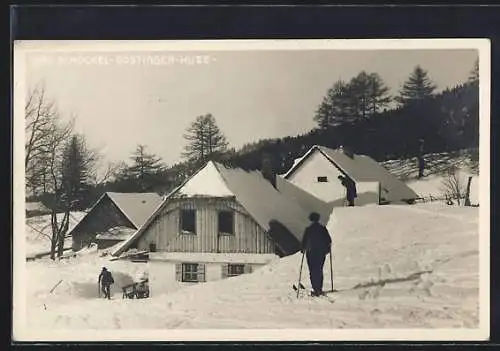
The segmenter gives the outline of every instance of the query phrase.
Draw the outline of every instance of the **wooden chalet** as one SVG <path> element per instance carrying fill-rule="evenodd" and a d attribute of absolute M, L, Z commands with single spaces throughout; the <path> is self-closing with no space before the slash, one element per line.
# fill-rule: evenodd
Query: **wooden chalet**
<path fill-rule="evenodd" d="M 118 256 L 125 255 L 129 249 L 149 252 L 151 291 L 165 291 L 176 288 L 180 285 L 219 279 L 250 272 L 280 256 L 292 254 L 299 250 L 304 229 L 309 223 L 308 216 L 311 211 L 319 212 L 324 223 L 328 221 L 332 207 L 271 172 L 265 172 L 266 177 L 260 172 L 228 167 L 216 162 L 209 162 L 169 195 L 137 232 L 122 243 L 111 255 Z"/>
<path fill-rule="evenodd" d="M 157 193 L 124 193 L 106 192 L 101 196 L 90 210 L 70 232 L 73 250 L 76 251 L 93 243 L 97 243 L 99 248 L 107 248 L 127 239 L 140 228 L 162 202 L 162 198 Z"/>

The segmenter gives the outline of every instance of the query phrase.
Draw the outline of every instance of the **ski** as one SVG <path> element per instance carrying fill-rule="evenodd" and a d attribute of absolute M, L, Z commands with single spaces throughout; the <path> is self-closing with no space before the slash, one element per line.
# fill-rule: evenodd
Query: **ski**
<path fill-rule="evenodd" d="M 335 301 L 335 299 L 326 295 L 321 295 L 320 297 L 328 301 L 328 302 L 333 304 Z"/>
<path fill-rule="evenodd" d="M 312 295 L 312 291 L 309 296 L 312 297 L 317 297 L 322 298 L 326 300 L 331 303 L 334 303 L 335 301 L 335 299 L 334 298 L 329 296 L 326 292 L 324 292 L 320 295 L 318 296 Z"/>
<path fill-rule="evenodd" d="M 317 296 L 312 295 L 312 291 L 307 293 L 306 292 L 306 296 L 311 297 L 317 297 L 322 298 L 327 300 L 328 302 L 333 303 L 335 302 L 335 299 L 328 294 L 336 292 L 338 291 L 334 289 L 333 291 L 324 292 L 321 295 Z M 299 286 L 301 290 L 306 290 L 306 288 L 301 282 Z M 294 291 L 297 291 L 298 289 L 296 284 L 293 284 L 292 287 Z"/>
<path fill-rule="evenodd" d="M 298 289 L 296 284 L 293 284 L 292 287 L 294 291 L 297 291 Z M 299 288 L 302 289 L 306 289 L 304 285 L 301 283 L 300 282 Z"/>

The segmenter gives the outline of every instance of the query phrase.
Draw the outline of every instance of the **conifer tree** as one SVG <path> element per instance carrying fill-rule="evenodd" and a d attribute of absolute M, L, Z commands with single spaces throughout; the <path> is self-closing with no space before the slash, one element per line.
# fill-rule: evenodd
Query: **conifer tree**
<path fill-rule="evenodd" d="M 405 82 L 396 100 L 400 105 L 405 106 L 414 103 L 423 101 L 434 96 L 434 92 L 437 86 L 432 82 L 428 76 L 428 72 L 423 69 L 418 65 L 417 65 L 414 70 L 409 77 Z"/>
<path fill-rule="evenodd" d="M 145 145 L 139 144 L 130 158 L 133 163 L 130 165 L 124 164 L 118 176 L 119 181 L 121 182 L 123 191 L 144 192 L 153 190 L 158 186 L 168 181 L 165 176 L 166 167 L 162 161 L 161 157 L 146 151 L 147 147 Z"/>
<path fill-rule="evenodd" d="M 226 152 L 228 145 L 227 139 L 217 125 L 215 118 L 210 114 L 205 114 L 197 117 L 187 130 L 184 136 L 187 142 L 182 155 L 186 160 L 198 162 L 204 162 L 210 160 L 214 160 L 218 159 Z"/>
<path fill-rule="evenodd" d="M 479 82 L 479 59 L 476 59 L 474 64 L 474 68 L 471 70 L 468 81 L 471 83 L 475 83 Z"/>

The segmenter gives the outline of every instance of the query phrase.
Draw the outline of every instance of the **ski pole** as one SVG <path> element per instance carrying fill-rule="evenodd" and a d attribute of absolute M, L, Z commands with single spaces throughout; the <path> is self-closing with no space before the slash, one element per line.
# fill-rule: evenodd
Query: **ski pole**
<path fill-rule="evenodd" d="M 330 247 L 330 269 L 331 277 L 331 281 L 332 293 L 334 290 L 334 286 L 333 271 L 332 254 L 332 247 Z"/>
<path fill-rule="evenodd" d="M 300 264 L 299 276 L 297 288 L 297 298 L 299 298 L 300 287 L 301 283 L 301 275 L 303 264 L 305 253 L 305 249 L 302 254 L 301 265 Z"/>
<path fill-rule="evenodd" d="M 50 291 L 51 294 L 55 289 L 63 280 L 62 279 L 60 280 L 59 281 Z"/>

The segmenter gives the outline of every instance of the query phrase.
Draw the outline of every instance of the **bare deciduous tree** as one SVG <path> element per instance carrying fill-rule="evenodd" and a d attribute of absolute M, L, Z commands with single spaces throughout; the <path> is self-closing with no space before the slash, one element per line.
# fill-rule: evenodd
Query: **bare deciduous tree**
<path fill-rule="evenodd" d="M 451 201 L 455 199 L 458 205 L 460 205 L 460 202 L 465 196 L 466 191 L 464 178 L 460 174 L 458 167 L 452 166 L 447 172 L 447 176 L 443 179 L 441 188 L 445 197 Z"/>
<path fill-rule="evenodd" d="M 71 216 L 71 212 L 77 208 L 85 192 L 96 178 L 96 162 L 99 158 L 99 154 L 95 150 L 89 149 L 84 136 L 73 134 L 71 129 L 59 129 L 54 135 L 51 161 L 49 166 L 51 177 L 53 193 L 54 196 L 51 214 L 52 235 L 51 240 L 51 258 L 54 259 L 57 253 L 58 258 L 63 254 L 66 235 L 69 228 L 69 221 Z M 58 213 L 62 215 L 62 219 L 58 218 Z"/>
<path fill-rule="evenodd" d="M 65 235 L 69 227 L 69 213 L 64 212 L 64 216 L 60 222 L 57 214 L 62 210 L 61 199 L 63 195 L 63 188 L 62 169 L 64 145 L 71 137 L 73 129 L 72 124 L 61 126 L 54 123 L 51 130 L 47 137 L 49 142 L 47 162 L 46 166 L 49 177 L 50 190 L 54 195 L 51 208 L 51 224 L 52 230 L 50 255 L 51 259 L 55 259 L 56 252 L 56 248 L 61 246 L 60 242 L 64 242 Z M 62 256 L 62 247 L 61 254 Z"/>
<path fill-rule="evenodd" d="M 51 212 L 50 257 L 55 260 L 56 254 L 59 258 L 63 253 L 65 237 L 69 227 L 70 214 L 74 207 L 83 183 L 87 186 L 107 178 L 112 171 L 111 167 L 100 176 L 95 168 L 99 158 L 98 152 L 87 147 L 84 137 L 73 134 L 74 118 L 67 122 L 62 121 L 58 110 L 54 101 L 48 98 L 43 85 L 39 85 L 30 91 L 25 104 L 25 156 L 26 188 L 33 193 L 41 187 L 43 192 L 51 195 L 52 199 L 50 206 Z"/>
<path fill-rule="evenodd" d="M 47 169 L 45 166 L 48 161 L 50 150 L 51 135 L 55 122 L 58 118 L 57 111 L 53 102 L 47 99 L 44 87 L 40 85 L 33 88 L 29 93 L 25 105 L 25 157 L 26 183 L 27 189 L 32 192 L 36 192 L 39 187 L 46 191 Z"/>
<path fill-rule="evenodd" d="M 66 123 L 62 122 L 58 111 L 55 102 L 47 97 L 44 85 L 36 85 L 29 93 L 25 105 L 25 164 L 26 186 L 30 193 L 34 193 L 40 189 L 45 193 L 54 190 L 50 187 L 52 183 L 50 165 L 54 162 L 58 150 L 62 142 L 68 138 L 72 131 L 73 127 L 73 119 Z"/>
<path fill-rule="evenodd" d="M 25 106 L 25 117 L 26 121 L 25 130 L 26 134 L 25 147 L 25 168 L 29 165 L 31 161 L 37 157 L 41 153 L 45 152 L 46 147 L 48 147 L 47 140 L 47 135 L 50 131 L 53 122 L 57 117 L 57 112 L 55 109 L 54 103 L 46 99 L 45 90 L 43 86 L 37 86 L 29 92 Z"/>
<path fill-rule="evenodd" d="M 95 161 L 95 171 L 89 178 L 93 186 L 96 187 L 102 184 L 107 182 L 113 178 L 121 168 L 121 164 L 116 162 L 110 162 L 104 163 L 99 154 Z"/>

